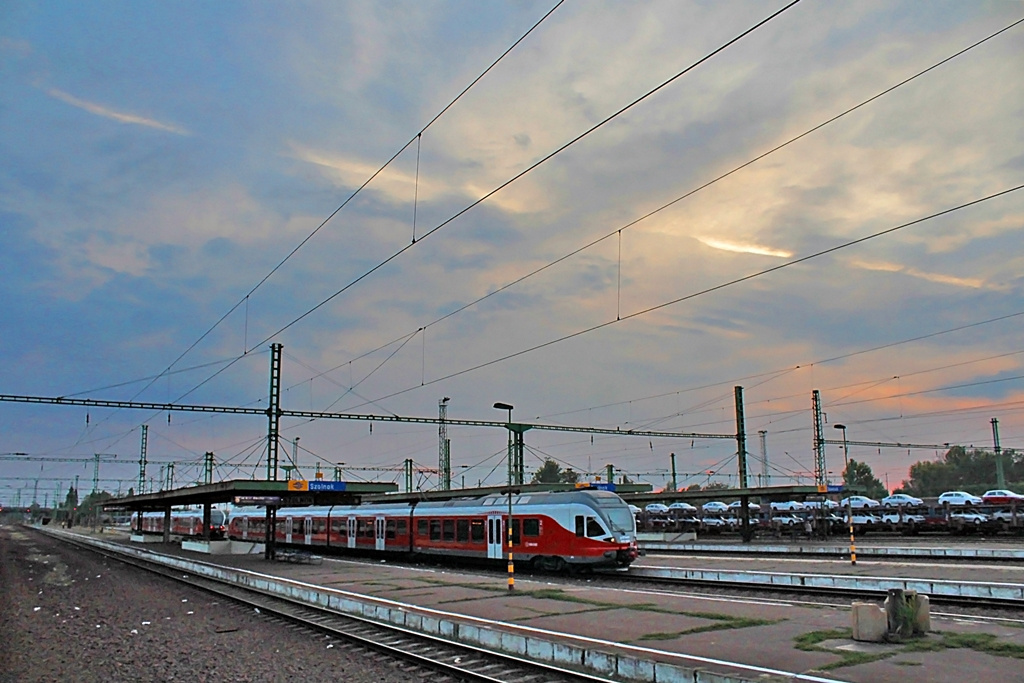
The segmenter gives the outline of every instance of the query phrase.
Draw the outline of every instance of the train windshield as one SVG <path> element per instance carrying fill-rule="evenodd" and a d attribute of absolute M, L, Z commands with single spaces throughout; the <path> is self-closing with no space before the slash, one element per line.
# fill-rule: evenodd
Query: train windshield
<path fill-rule="evenodd" d="M 610 525 L 612 533 L 622 533 L 626 532 L 631 533 L 635 531 L 635 519 L 628 507 L 621 499 L 616 496 L 602 497 L 599 498 L 595 496 L 595 501 L 598 507 L 608 521 Z"/>

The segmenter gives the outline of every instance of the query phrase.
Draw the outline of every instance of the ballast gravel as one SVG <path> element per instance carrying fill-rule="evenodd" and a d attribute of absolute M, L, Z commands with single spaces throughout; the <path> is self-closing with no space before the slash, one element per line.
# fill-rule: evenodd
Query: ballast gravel
<path fill-rule="evenodd" d="M 0 682 L 101 681 L 105 683 L 186 681 L 190 683 L 279 682 L 414 683 L 422 678 L 406 664 L 347 645 L 341 641 L 278 621 L 223 599 L 62 543 L 29 527 L 0 523 Z"/>

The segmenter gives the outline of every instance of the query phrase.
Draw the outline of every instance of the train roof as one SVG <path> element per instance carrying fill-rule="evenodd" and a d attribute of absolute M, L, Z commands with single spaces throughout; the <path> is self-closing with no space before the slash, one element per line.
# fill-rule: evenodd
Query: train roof
<path fill-rule="evenodd" d="M 495 493 L 479 496 L 470 496 L 442 501 L 395 502 L 384 502 L 366 503 L 359 505 L 314 506 L 280 508 L 277 512 L 277 517 L 320 515 L 333 515 L 342 513 L 377 512 L 392 512 L 400 510 L 433 511 L 453 510 L 470 507 L 492 507 L 499 509 L 508 503 L 508 495 Z M 626 503 L 615 492 L 593 489 L 580 489 L 569 491 L 548 491 L 520 493 L 512 495 L 512 502 L 514 506 L 576 503 L 596 505 L 600 507 L 617 506 L 625 507 Z M 259 516 L 265 515 L 265 508 L 261 507 L 236 508 L 232 515 Z"/>

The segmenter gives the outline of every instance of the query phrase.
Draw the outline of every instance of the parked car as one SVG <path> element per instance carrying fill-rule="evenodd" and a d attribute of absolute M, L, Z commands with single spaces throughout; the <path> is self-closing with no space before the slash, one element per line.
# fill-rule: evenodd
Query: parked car
<path fill-rule="evenodd" d="M 923 525 L 927 519 L 923 515 L 898 511 L 887 511 L 880 518 L 881 523 L 891 525 L 889 526 Z"/>
<path fill-rule="evenodd" d="M 804 501 L 802 504 L 804 510 L 816 510 L 824 508 L 824 509 L 829 510 L 837 509 L 840 505 L 836 501 L 829 499 L 822 500 L 816 500 Z"/>
<path fill-rule="evenodd" d="M 723 513 L 729 511 L 729 506 L 723 502 L 717 501 L 710 501 L 702 505 L 703 512 L 714 512 Z"/>
<path fill-rule="evenodd" d="M 700 519 L 701 528 L 710 532 L 719 532 L 728 529 L 729 527 L 728 523 L 722 517 L 707 516 Z"/>
<path fill-rule="evenodd" d="M 1014 504 L 1024 504 L 1024 496 L 1013 492 L 1009 490 L 991 490 L 984 493 L 981 497 L 984 503 L 993 505 Z"/>
<path fill-rule="evenodd" d="M 688 503 L 684 502 L 673 502 L 668 507 L 669 511 L 675 511 L 677 510 L 686 513 L 694 513 L 698 511 L 696 507 Z"/>
<path fill-rule="evenodd" d="M 645 506 L 645 511 L 650 514 L 663 514 L 668 513 L 669 507 L 662 503 L 650 503 Z"/>
<path fill-rule="evenodd" d="M 880 502 L 883 507 L 919 506 L 923 504 L 922 499 L 905 494 L 900 493 L 890 495 L 884 498 Z"/>
<path fill-rule="evenodd" d="M 738 513 L 742 507 L 741 501 L 737 500 L 729 504 L 728 507 L 731 510 Z M 760 511 L 760 505 L 752 502 L 748 502 L 748 510 L 753 511 Z"/>
<path fill-rule="evenodd" d="M 776 511 L 797 511 L 806 509 L 804 503 L 793 501 L 784 501 L 780 502 L 771 502 L 770 505 L 771 510 Z"/>
<path fill-rule="evenodd" d="M 876 500 L 864 496 L 854 495 L 840 501 L 840 506 L 844 508 L 848 506 L 857 509 L 880 507 L 880 503 Z"/>
<path fill-rule="evenodd" d="M 956 511 L 951 513 L 949 517 L 951 522 L 955 520 L 959 521 L 964 527 L 980 527 L 990 521 L 988 516 L 983 514 L 963 511 Z"/>
<path fill-rule="evenodd" d="M 628 506 L 630 510 L 633 514 L 634 516 L 639 514 L 642 510 L 637 506 L 632 504 L 628 504 Z"/>
<path fill-rule="evenodd" d="M 782 514 L 784 515 L 774 515 L 771 519 L 772 525 L 788 528 L 802 527 L 803 523 L 802 519 L 794 515 Z"/>
<path fill-rule="evenodd" d="M 869 514 L 863 513 L 854 513 L 852 518 L 854 528 L 864 531 L 875 528 L 882 522 L 879 518 Z M 849 526 L 849 517 L 845 515 L 842 517 L 844 526 Z"/>
<path fill-rule="evenodd" d="M 947 504 L 952 506 L 969 505 L 981 505 L 983 502 L 982 498 L 973 495 L 963 491 L 948 491 L 941 494 L 938 499 L 939 505 Z"/>

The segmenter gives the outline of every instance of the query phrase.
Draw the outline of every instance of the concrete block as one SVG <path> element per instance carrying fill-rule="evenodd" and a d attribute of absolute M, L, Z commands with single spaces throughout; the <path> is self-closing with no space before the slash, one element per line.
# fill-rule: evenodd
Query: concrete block
<path fill-rule="evenodd" d="M 541 639 L 534 637 L 527 637 L 526 644 L 526 654 L 531 659 L 546 662 L 550 662 L 554 661 L 554 643 L 550 641 Z"/>
<path fill-rule="evenodd" d="M 615 676 L 617 672 L 617 656 L 612 653 L 603 652 L 596 650 L 586 650 L 584 658 L 584 667 L 589 670 L 596 673 L 608 676 Z"/>
<path fill-rule="evenodd" d="M 586 660 L 586 651 L 582 648 L 564 643 L 556 642 L 554 645 L 554 657 L 553 661 L 558 664 L 573 668 L 577 667 L 582 668 Z"/>
<path fill-rule="evenodd" d="M 696 679 L 696 673 L 694 669 L 661 662 L 656 662 L 654 668 L 654 681 L 657 683 L 693 683 Z"/>
<path fill-rule="evenodd" d="M 621 655 L 618 657 L 617 672 L 618 677 L 625 680 L 634 681 L 642 681 L 646 682 L 654 680 L 654 669 L 653 662 L 648 660 L 642 660 L 638 658 Z"/>
<path fill-rule="evenodd" d="M 868 642 L 885 642 L 888 631 L 888 622 L 886 610 L 873 603 L 854 602 L 852 606 L 851 614 L 852 624 L 852 636 L 854 640 Z"/>
<path fill-rule="evenodd" d="M 917 608 L 915 617 L 914 628 L 915 633 L 927 633 L 931 631 L 930 616 L 930 598 L 926 595 L 917 595 Z"/>
<path fill-rule="evenodd" d="M 522 656 L 526 654 L 527 650 L 527 638 L 521 635 L 507 632 L 501 632 L 500 639 L 500 650 L 506 654 L 511 653 Z"/>

